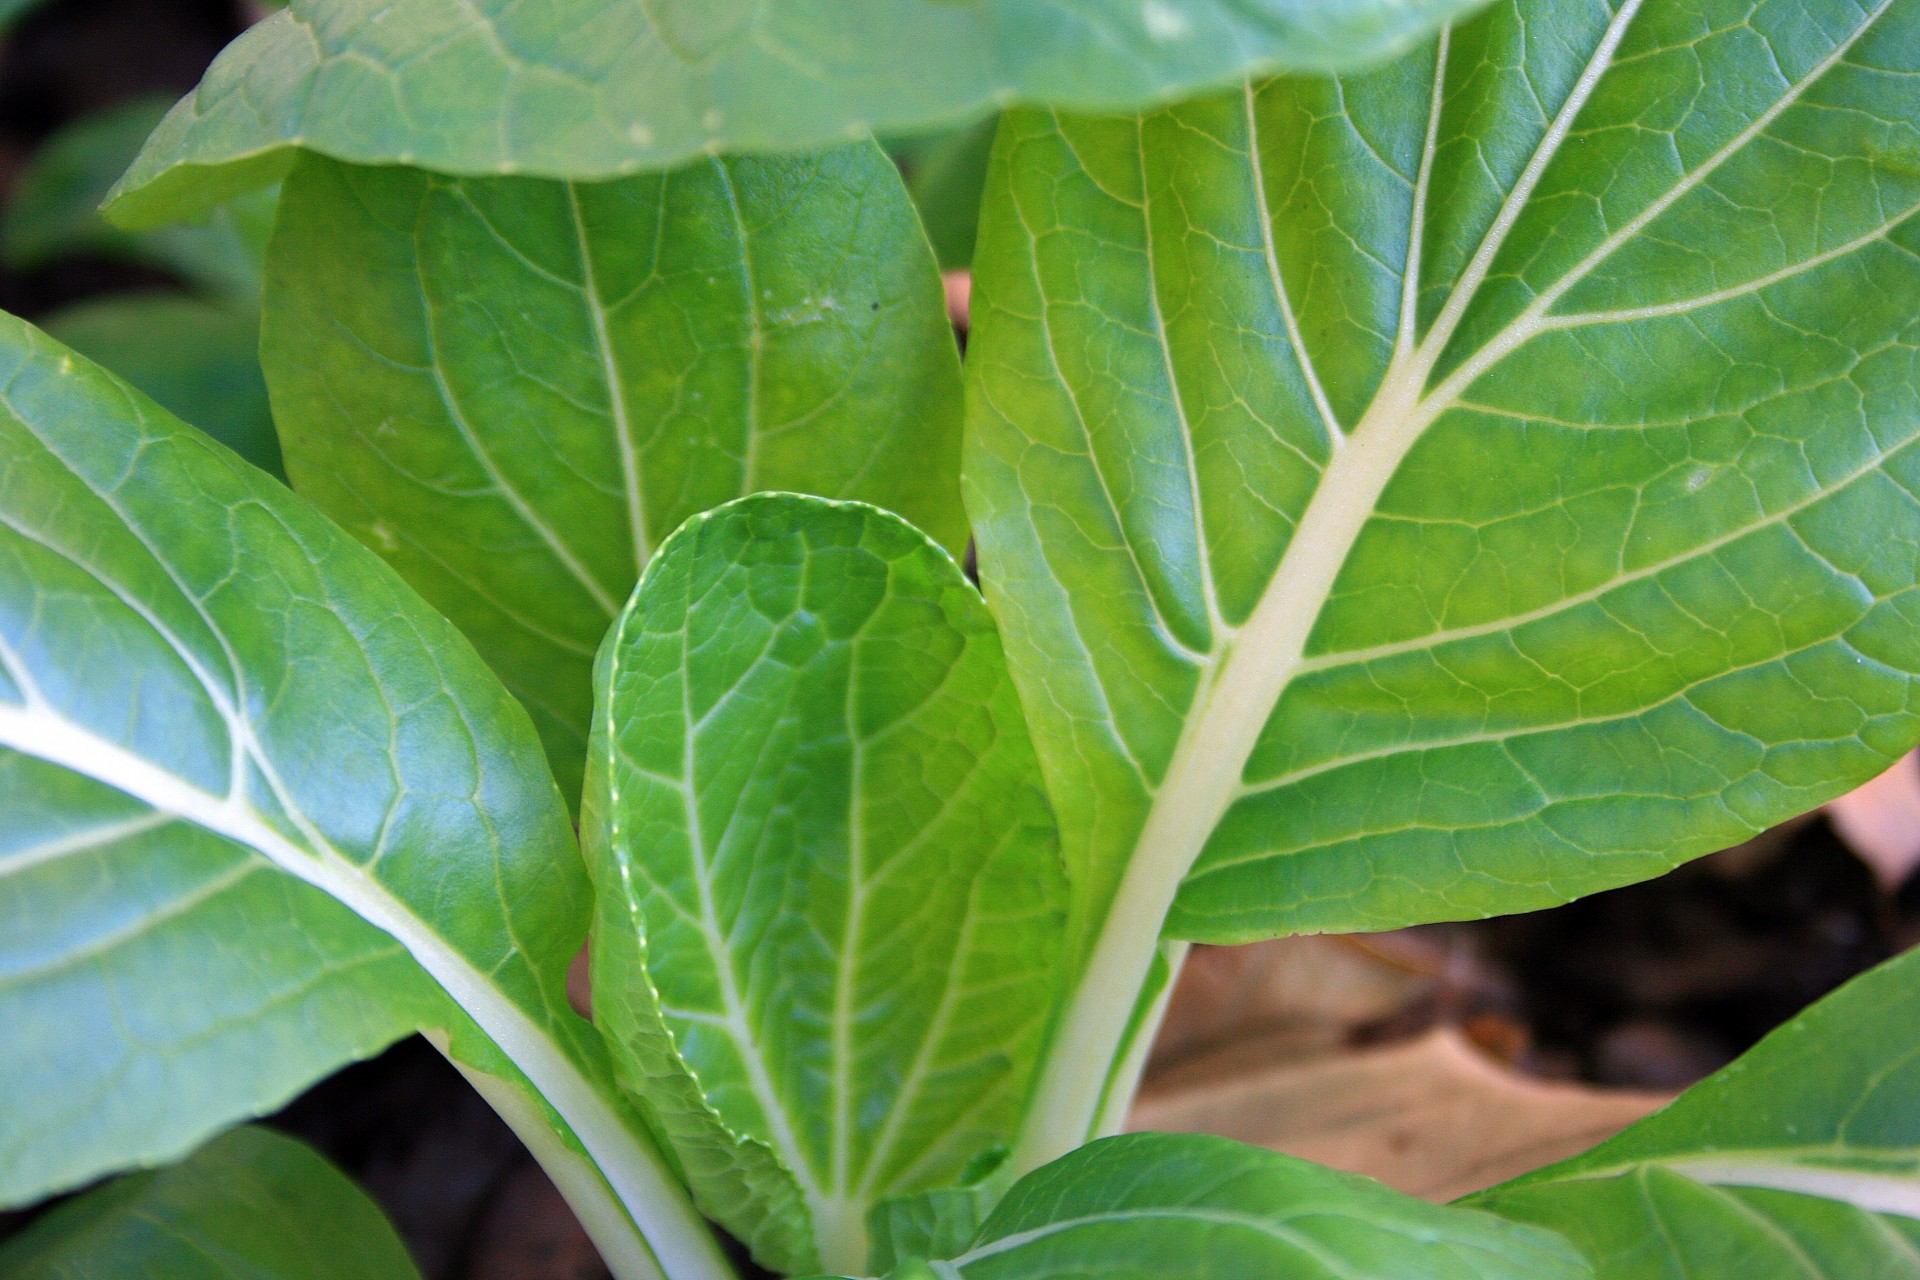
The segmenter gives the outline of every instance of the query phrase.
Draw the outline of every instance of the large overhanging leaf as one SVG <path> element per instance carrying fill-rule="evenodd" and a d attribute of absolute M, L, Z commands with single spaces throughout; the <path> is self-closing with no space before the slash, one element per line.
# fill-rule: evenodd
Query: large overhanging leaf
<path fill-rule="evenodd" d="M 1732 1066 L 1686 1093 L 1670 1107 L 1585 1154 L 1474 1198 L 1475 1205 L 1564 1232 L 1593 1262 L 1600 1280 L 1754 1280 L 1920 1276 L 1920 1111 L 1912 1104 L 1920 1079 L 1920 950 L 1861 977 L 1781 1028 Z"/>
<path fill-rule="evenodd" d="M 447 179 L 404 168 L 365 168 L 308 157 L 287 182 L 270 259 L 263 352 L 290 473 L 299 490 L 385 557 L 471 637 L 534 716 L 566 796 L 577 797 L 590 711 L 592 655 L 654 547 L 689 516 L 752 490 L 781 489 L 868 500 L 900 512 L 957 552 L 967 537 L 958 491 L 960 376 L 938 276 L 897 171 L 869 141 L 794 159 L 711 160 L 668 174 L 591 185 L 529 179 Z"/>
<path fill-rule="evenodd" d="M 284 172 L 298 147 L 361 163 L 400 163 L 460 174 L 519 173 L 590 180 L 667 167 L 704 152 L 825 147 L 860 133 L 958 122 L 1012 99 L 1088 109 L 1129 109 L 1264 68 L 1320 69 L 1357 64 L 1395 50 L 1478 0 L 808 0 L 567 0 L 533 7 L 502 0 L 411 0 L 400 9 L 378 0 L 296 0 L 257 25 L 219 58 L 198 90 L 175 108 L 119 188 L 118 217 L 141 224 L 183 218 Z"/>
<path fill-rule="evenodd" d="M 123 1280 L 134 1275 L 179 1280 L 420 1280 L 391 1223 L 357 1186 L 318 1155 L 295 1140 L 261 1128 L 244 1128 L 221 1136 L 177 1167 L 125 1177 L 49 1212 L 0 1249 L 0 1272 L 13 1280 Z"/>
<path fill-rule="evenodd" d="M 1284 78 L 1139 118 L 1094 119 L 1015 111 L 1003 123 L 976 260 L 968 480 L 984 575 L 1060 816 L 1090 976 L 1060 1035 L 1028 1164 L 1084 1136 L 1088 1066 L 1108 1050 L 1152 961 L 1149 936 L 1229 942 L 1301 930 L 1363 930 L 1532 908 L 1657 873 L 1819 802 L 1876 773 L 1916 739 L 1920 433 L 1920 222 L 1920 2 L 1827 0 L 1508 0 L 1386 67 L 1337 79 Z"/>
<path fill-rule="evenodd" d="M 1587 1280 L 1591 1273 L 1565 1241 L 1545 1230 L 1517 1231 L 1486 1214 L 1425 1204 L 1369 1180 L 1217 1137 L 1142 1133 L 1099 1141 L 1031 1174 L 1013 1187 L 967 1248 L 946 1260 L 904 1263 L 887 1280 L 1058 1280 L 1063 1277 L 1098 1277 L 1102 1280 L 1244 1280 L 1249 1277 L 1334 1280 L 1386 1277 L 1426 1280 Z"/>
<path fill-rule="evenodd" d="M 1066 892 L 1053 828 L 1017 699 L 986 606 L 951 558 L 898 518 L 864 505 L 767 494 L 735 502 L 691 522 L 662 548 L 602 651 L 584 830 L 600 903 L 594 938 L 595 1014 L 614 1041 L 626 1073 L 672 1137 L 704 1207 L 786 1273 L 832 1267 L 867 1274 L 869 1210 L 882 1202 L 955 1183 L 1010 1144 L 1058 991 Z"/>
<path fill-rule="evenodd" d="M 598 1038 L 565 1008 L 564 972 L 588 925 L 588 881 L 528 718 L 464 640 L 377 559 L 272 480 L 20 321 L 0 315 L 0 786 L 8 818 L 0 986 L 11 1059 L 0 1117 L 0 1185 L 7 1200 L 30 1199 L 125 1163 L 165 1159 L 233 1118 L 266 1108 L 350 1055 L 372 1051 L 411 1025 L 434 1031 L 567 1185 L 624 1277 L 653 1275 L 653 1259 L 608 1191 L 648 1214 L 659 1254 L 701 1276 L 725 1274 L 710 1241 L 613 1088 Z"/>

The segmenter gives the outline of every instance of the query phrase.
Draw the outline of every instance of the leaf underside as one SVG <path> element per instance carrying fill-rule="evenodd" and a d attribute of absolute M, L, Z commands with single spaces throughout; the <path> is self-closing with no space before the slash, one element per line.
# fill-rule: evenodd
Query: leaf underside
<path fill-rule="evenodd" d="M 899 512 L 957 551 L 967 537 L 957 489 L 960 375 L 937 274 L 896 169 L 871 142 L 787 160 L 709 160 L 672 173 L 589 185 L 521 178 L 453 180 L 407 169 L 357 167 L 309 156 L 287 181 L 270 263 L 262 350 L 295 487 L 383 556 L 471 638 L 533 715 L 568 800 L 578 796 L 590 712 L 592 655 L 655 546 L 689 516 L 755 489 L 784 489 L 869 500 Z"/>
<path fill-rule="evenodd" d="M 1912 1104 L 1920 1088 L 1920 1040 L 1912 1013 L 1920 1004 L 1920 952 L 1911 952 L 1856 980 L 1779 1029 L 1733 1065 L 1689 1091 L 1673 1104 L 1585 1154 L 1472 1198 L 1475 1206 L 1562 1232 L 1594 1263 L 1599 1280 L 1909 1280 L 1920 1275 L 1920 1114 Z"/>
<path fill-rule="evenodd" d="M 1051 822 L 1013 689 L 985 605 L 948 556 L 894 516 L 860 505 L 768 494 L 736 501 L 690 523 L 660 552 L 603 651 L 584 833 L 602 904 L 594 936 L 596 1011 L 625 1054 L 629 1077 L 662 1115 L 707 1210 L 753 1244 L 764 1262 L 791 1271 L 865 1266 L 868 1211 L 879 1201 L 957 1182 L 971 1164 L 1010 1141 L 1057 988 L 1065 893 Z"/>
<path fill-rule="evenodd" d="M 118 217 L 148 223 L 183 218 L 285 171 L 296 145 L 357 163 L 411 165 L 460 174 L 525 173 L 558 178 L 599 179 L 672 166 L 703 153 L 820 148 L 861 134 L 960 123 L 1012 99 L 1095 109 L 1126 109 L 1232 79 L 1257 67 L 1317 69 L 1377 59 L 1473 4 L 1469 0 L 1077 0 L 875 0 L 852 7 L 839 0 L 661 0 L 647 5 L 591 0 L 527 7 L 500 0 L 412 0 L 404 10 L 385 9 L 377 0 L 297 0 L 256 26 L 220 56 L 198 90 L 175 109 L 119 189 Z"/>
<path fill-rule="evenodd" d="M 1652 875 L 1816 804 L 1877 772 L 1915 740 L 1920 495 L 1920 3 L 1824 0 L 1507 0 L 1381 68 L 1330 79 L 1282 78 L 1135 118 L 1009 112 L 1001 131 L 975 263 L 967 481 L 988 598 L 1000 619 L 1079 886 L 1083 944 L 1131 871 L 1159 880 L 1129 901 L 1164 909 L 1172 937 L 1226 942 L 1297 931 L 1353 931 L 1530 909 Z"/>

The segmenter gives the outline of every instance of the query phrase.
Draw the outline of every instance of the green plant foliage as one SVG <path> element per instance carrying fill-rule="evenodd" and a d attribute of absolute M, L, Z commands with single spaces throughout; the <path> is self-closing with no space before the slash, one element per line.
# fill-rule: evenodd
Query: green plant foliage
<path fill-rule="evenodd" d="M 178 417 L 188 421 L 269 474 L 282 476 L 282 459 L 258 357 L 259 327 L 256 318 L 182 295 L 141 293 L 76 304 L 45 319 L 43 326 L 50 336 L 115 373 Z"/>
<path fill-rule="evenodd" d="M 401 11 L 371 0 L 297 0 L 238 39 L 159 129 L 118 189 L 116 216 L 132 225 L 181 219 L 285 173 L 297 146 L 359 163 L 399 163 L 463 175 L 521 173 L 589 180 L 672 166 L 705 152 L 827 147 L 861 133 L 960 123 L 1014 99 L 1090 109 L 1123 109 L 1236 78 L 1251 69 L 1347 66 L 1388 53 L 1475 3 L 1471 0 L 873 0 L 854 6 L 842 0 L 664 0 L 643 7 L 618 0 L 568 0 L 533 8 L 495 0 L 413 0 Z"/>
<path fill-rule="evenodd" d="M 18 320 L 2 317 L 0 333 L 0 771 L 5 813 L 37 815 L 40 832 L 7 853 L 0 995 L 31 1050 L 0 1111 L 0 1198 L 14 1203 L 128 1163 L 161 1160 L 407 1028 L 433 1027 L 472 1070 L 539 1089 L 561 1136 L 546 1138 L 539 1105 L 525 1104 L 523 1135 L 559 1148 L 581 1142 L 635 1207 L 663 1212 L 662 1249 L 698 1265 L 712 1250 L 659 1161 L 612 1091 L 598 1038 L 565 1006 L 564 975 L 589 923 L 588 879 L 528 718 L 461 637 L 377 559 L 269 478 Z M 460 1007 L 458 1013 L 398 961 L 395 943 Z M 213 973 L 233 980 L 233 991 L 194 991 Z"/>
<path fill-rule="evenodd" d="M 384 556 L 472 638 L 535 717 L 566 795 L 577 796 L 590 714 L 592 655 L 654 547 L 688 517 L 748 491 L 782 489 L 869 500 L 899 512 L 957 551 L 967 538 L 958 492 L 960 377 L 939 281 L 897 172 L 871 142 L 789 160 L 710 160 L 670 174 L 588 185 L 525 179 L 446 179 L 407 169 L 354 167 L 310 157 L 288 181 L 271 258 L 262 350 L 290 472 L 300 491 Z"/>
<path fill-rule="evenodd" d="M 998 122 L 997 114 L 956 130 L 893 142 L 888 148 L 903 168 L 909 189 L 942 270 L 958 270 L 970 266 L 974 250 L 980 205 Z"/>
<path fill-rule="evenodd" d="M 1327 1280 L 1377 1276 L 1425 1280 L 1584 1280 L 1592 1274 L 1562 1238 L 1544 1230 L 1516 1230 L 1487 1214 L 1426 1204 L 1364 1179 L 1272 1152 L 1208 1136 L 1141 1133 L 1098 1141 L 1029 1175 L 1014 1186 L 965 1251 L 946 1261 L 903 1263 L 887 1280 L 1049 1280 L 1096 1275 L 1103 1280 L 1242 1280 L 1255 1276 Z"/>
<path fill-rule="evenodd" d="M 353 1183 L 320 1156 L 297 1141 L 262 1128 L 243 1128 L 220 1136 L 179 1166 L 125 1177 L 53 1210 L 0 1248 L 0 1273 L 12 1280 L 123 1280 L 136 1275 L 178 1280 L 419 1280 L 419 1274 L 387 1218 Z"/>
<path fill-rule="evenodd" d="M 1284 78 L 1132 119 L 1011 112 L 1003 122 L 976 261 L 967 478 L 982 567 L 1061 823 L 1090 975 L 1059 1040 L 1081 1055 L 1115 1039 L 1153 959 L 1152 935 L 1225 943 L 1298 931 L 1363 930 L 1529 909 L 1658 873 L 1812 806 L 1877 773 L 1920 736 L 1913 629 L 1920 617 L 1920 401 L 1914 303 L 1920 287 L 1920 3 L 1507 0 L 1385 67 L 1334 79 Z M 1036 1106 L 1045 1126 L 1073 1126 L 1089 1113 L 1083 1057 Z M 1058 1153 L 1083 1137 L 1063 1127 L 1022 1162 Z"/>
<path fill-rule="evenodd" d="M 985 605 L 952 560 L 917 530 L 874 508 L 782 494 L 741 499 L 688 523 L 659 553 L 602 651 L 584 830 L 601 903 L 594 934 L 595 1009 L 674 1142 L 705 1209 L 751 1242 L 765 1263 L 790 1272 L 866 1265 L 868 1211 L 882 1201 L 959 1181 L 974 1163 L 1011 1142 L 1058 985 L 1065 898 L 1053 828 L 1013 688 Z"/>
<path fill-rule="evenodd" d="M 261 259 L 272 226 L 275 197 L 272 190 L 258 191 L 206 211 L 197 223 L 132 232 L 108 225 L 98 208 L 167 110 L 166 100 L 142 96 L 82 117 L 52 136 L 30 159 L 15 180 L 0 231 L 0 259 L 15 270 L 32 270 L 73 254 L 92 254 L 168 271 L 208 296 L 247 312 L 259 306 Z"/>
<path fill-rule="evenodd" d="M 1473 1198 L 1479 1207 L 1562 1231 L 1593 1261 L 1599 1280 L 1751 1280 L 1920 1276 L 1920 1109 L 1912 1104 L 1920 1083 L 1920 1039 L 1912 1014 L 1920 1004 L 1920 952 L 1910 952 L 1854 981 L 1782 1027 L 1733 1065 L 1684 1094 L 1675 1103 L 1587 1153 Z"/>

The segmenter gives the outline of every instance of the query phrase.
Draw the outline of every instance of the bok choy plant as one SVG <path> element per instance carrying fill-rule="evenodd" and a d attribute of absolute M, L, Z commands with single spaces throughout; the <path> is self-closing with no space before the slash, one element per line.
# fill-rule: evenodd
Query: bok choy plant
<path fill-rule="evenodd" d="M 1839 795 L 1920 739 L 1920 0 L 1241 0 L 472 2 L 295 0 L 240 39 L 158 127 L 107 206 L 129 228 L 194 217 L 281 182 L 265 267 L 260 350 L 291 491 L 25 323 L 0 323 L 0 805 L 0 1203 L 19 1204 L 148 1165 L 44 1216 L 0 1252 L 2 1275 L 410 1276 L 374 1210 L 312 1153 L 239 1123 L 408 1033 L 426 1034 L 506 1118 L 567 1197 L 619 1280 L 745 1277 L 1512 1280 L 1920 1277 L 1920 957 L 1902 957 L 1845 987 L 1665 1110 L 1578 1158 L 1448 1207 L 1223 1138 L 1121 1132 L 1187 947 L 1522 912 L 1654 876 Z M 958 126 L 1002 106 L 973 244 L 973 321 L 963 369 L 922 221 L 874 132 Z M 593 1020 L 568 1008 L 566 966 L 590 945 Z"/>

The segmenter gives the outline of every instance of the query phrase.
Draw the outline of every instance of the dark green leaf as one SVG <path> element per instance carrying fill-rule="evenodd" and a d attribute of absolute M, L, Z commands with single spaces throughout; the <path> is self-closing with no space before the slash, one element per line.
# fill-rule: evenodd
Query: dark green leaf
<path fill-rule="evenodd" d="M 137 98 L 82 117 L 62 129 L 38 150 L 16 179 L 0 233 L 5 262 L 16 269 L 35 269 L 67 255 L 86 254 L 106 256 L 172 272 L 188 284 L 236 307 L 258 308 L 262 256 L 272 224 L 275 197 L 271 191 L 258 192 L 204 212 L 198 224 L 131 232 L 111 227 L 99 214 L 99 206 L 167 110 L 165 99 Z"/>
<path fill-rule="evenodd" d="M 244 1128 L 222 1135 L 177 1167 L 125 1177 L 51 1211 L 0 1249 L 0 1274 L 12 1280 L 125 1280 L 135 1276 L 182 1280 L 418 1280 L 419 1275 L 390 1222 L 365 1194 L 327 1161 L 297 1141 L 262 1128 Z"/>
<path fill-rule="evenodd" d="M 1808 808 L 1875 774 L 1920 737 L 1920 446 L 1920 2 L 1894 0 L 1506 0 L 1387 66 L 1334 79 L 1283 78 L 1134 119 L 1011 113 L 1004 119 L 975 263 L 968 474 L 982 569 L 1060 818 L 1090 973 L 1037 1113 L 1061 1129 L 1020 1164 L 1078 1142 L 1090 1062 L 1115 1042 L 1152 958 L 1152 934 L 1223 943 L 1291 932 L 1362 930 L 1528 909 L 1650 876 Z"/>
<path fill-rule="evenodd" d="M 295 143 L 349 162 L 406 164 L 461 174 L 516 173 L 589 180 L 665 168 L 706 152 L 820 147 L 861 133 L 964 122 L 1012 99 L 1096 109 L 1127 108 L 1267 67 L 1347 67 L 1396 49 L 1474 0 L 887 0 L 781 0 L 564 1 L 532 7 L 501 0 L 413 0 L 398 10 L 379 0 L 293 0 L 288 9 L 258 24 L 224 53 L 195 93 L 176 107 L 119 189 L 118 216 L 145 223 L 177 219 L 286 173 Z"/>
<path fill-rule="evenodd" d="M 690 522 L 662 548 L 602 651 L 584 831 L 601 898 L 593 945 L 597 1016 L 624 1051 L 629 1080 L 654 1103 L 706 1210 L 751 1243 L 764 1262 L 791 1272 L 826 1266 L 860 1273 L 868 1262 L 868 1211 L 879 1201 L 953 1183 L 1012 1138 L 1057 991 L 1065 894 L 1051 821 L 1013 688 L 985 605 L 949 556 L 896 517 L 864 505 L 771 494 L 737 501 Z"/>
<path fill-rule="evenodd" d="M 577 796 L 590 712 L 592 655 L 654 546 L 689 516 L 755 489 L 783 489 L 870 500 L 906 515 L 956 551 L 967 537 L 958 494 L 959 372 L 939 282 L 897 173 L 877 147 L 867 142 L 797 159 L 709 161 L 674 173 L 592 185 L 524 179 L 445 179 L 406 169 L 353 167 L 311 157 L 290 178 L 272 254 L 263 353 L 290 472 L 299 490 L 382 554 L 470 636 L 534 715 L 567 796 Z"/>
<path fill-rule="evenodd" d="M 588 925 L 589 885 L 530 721 L 462 638 L 372 555 L 279 485 L 101 370 L 11 317 L 0 317 L 0 769 L 9 824 L 0 979 L 12 1054 L 0 1128 L 0 1201 L 26 1200 L 122 1165 L 162 1159 L 413 1024 L 426 1027 L 476 1074 L 589 1212 L 609 1202 L 608 1183 L 657 1230 L 659 1251 L 702 1276 L 724 1274 L 710 1242 L 612 1088 L 599 1040 L 565 1005 L 564 972 Z M 624 1235 L 601 1233 L 616 1265 L 644 1255 L 627 1222 Z M 555 1115 L 531 1101 L 508 1104 L 529 1079 Z M 18 813 L 31 815 L 23 843 L 11 844 Z M 597 1170 L 567 1151 L 579 1143 L 600 1163 Z M 222 979 L 233 991 L 195 990 Z"/>
<path fill-rule="evenodd" d="M 942 270 L 966 269 L 972 262 L 980 205 L 998 121 L 997 114 L 955 131 L 890 144 L 890 149 L 904 169 L 907 184 Z"/>
<path fill-rule="evenodd" d="M 1909 1280 L 1920 1275 L 1920 1021 L 1920 950 L 1862 976 L 1779 1029 L 1733 1065 L 1682 1095 L 1675 1103 L 1587 1153 L 1473 1198 L 1480 1207 L 1563 1231 L 1594 1263 L 1601 1280 Z"/>
<path fill-rule="evenodd" d="M 1515 1228 L 1488 1214 L 1425 1204 L 1369 1180 L 1213 1136 L 1140 1133 L 1098 1141 L 1027 1176 L 1012 1188 L 967 1250 L 946 1261 L 901 1266 L 888 1280 L 1061 1280 L 1094 1276 L 1104 1280 L 1434 1280 L 1583 1280 L 1592 1274 L 1565 1242 L 1548 1231 Z"/>
<path fill-rule="evenodd" d="M 282 460 L 258 356 L 259 326 L 256 318 L 180 295 L 140 294 L 107 298 L 70 307 L 46 319 L 43 326 L 51 336 L 118 375 L 177 416 L 198 427 L 271 475 L 282 475 Z"/>

